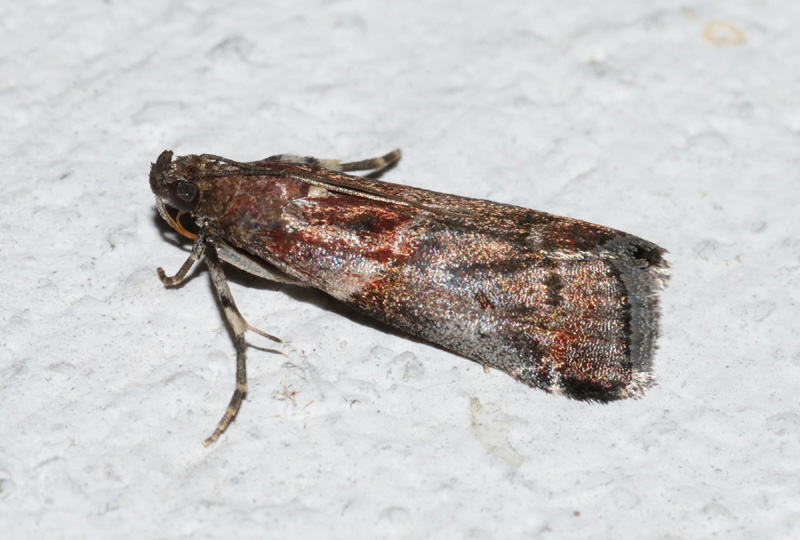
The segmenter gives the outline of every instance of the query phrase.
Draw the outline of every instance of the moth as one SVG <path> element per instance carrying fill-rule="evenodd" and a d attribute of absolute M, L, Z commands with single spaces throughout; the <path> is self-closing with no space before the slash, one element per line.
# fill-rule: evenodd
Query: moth
<path fill-rule="evenodd" d="M 158 275 L 167 288 L 181 283 L 194 263 L 204 257 L 226 319 L 236 339 L 236 386 L 226 412 L 205 445 L 215 442 L 235 417 L 247 392 L 245 334 L 248 329 L 275 341 L 281 341 L 252 327 L 238 311 L 223 272 L 223 262 L 268 280 L 316 288 L 386 324 L 439 345 L 486 366 L 501 370 L 527 385 L 575 399 L 603 402 L 639 396 L 654 383 L 651 367 L 659 328 L 658 292 L 666 283 L 669 269 L 661 247 L 630 234 L 594 224 L 511 205 L 441 193 L 348 174 L 357 171 L 383 172 L 401 159 L 400 149 L 381 157 L 348 163 L 283 154 L 252 162 L 240 162 L 211 154 L 176 156 L 165 150 L 151 167 L 150 182 L 158 212 L 177 232 L 194 240 L 190 256 L 174 276 L 169 277 L 158 267 Z M 199 230 L 191 233 L 181 222 L 188 216 Z"/>

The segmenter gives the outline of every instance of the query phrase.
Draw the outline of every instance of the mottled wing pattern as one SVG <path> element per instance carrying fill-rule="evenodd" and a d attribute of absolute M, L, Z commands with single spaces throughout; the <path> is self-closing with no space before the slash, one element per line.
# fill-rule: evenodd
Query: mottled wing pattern
<path fill-rule="evenodd" d="M 640 395 L 652 381 L 650 370 L 658 319 L 656 292 L 668 275 L 662 249 L 642 239 L 608 228 L 518 207 L 438 193 L 294 163 L 280 166 L 298 180 L 309 177 L 350 191 L 295 199 L 282 216 L 283 229 L 252 227 L 244 234 L 226 231 L 270 263 L 391 325 L 505 372 L 530 385 L 581 399 L 608 400 Z M 365 203 L 358 191 L 393 201 Z M 257 192 L 249 189 L 251 199 L 243 207 L 259 206 Z"/>

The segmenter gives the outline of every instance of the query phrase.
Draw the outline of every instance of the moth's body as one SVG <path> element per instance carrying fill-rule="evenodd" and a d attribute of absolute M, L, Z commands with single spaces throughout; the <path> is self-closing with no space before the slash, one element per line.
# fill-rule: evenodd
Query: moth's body
<path fill-rule="evenodd" d="M 212 156 L 188 156 L 171 161 L 171 153 L 161 156 L 151 172 L 152 189 L 169 204 L 190 212 L 208 235 L 299 282 L 313 286 L 386 323 L 505 372 L 527 384 L 579 399 L 609 400 L 640 395 L 651 382 L 650 366 L 657 329 L 657 291 L 668 276 L 660 247 L 620 231 L 510 205 L 455 196 L 344 174 L 337 162 L 281 155 L 244 165 Z M 197 189 L 191 201 L 176 199 L 174 186 L 189 182 Z"/>

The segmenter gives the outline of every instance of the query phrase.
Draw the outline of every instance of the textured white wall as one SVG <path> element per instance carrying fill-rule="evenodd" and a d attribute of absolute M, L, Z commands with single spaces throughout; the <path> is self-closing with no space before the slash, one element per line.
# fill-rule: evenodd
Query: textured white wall
<path fill-rule="evenodd" d="M 613 0 L 607 2 L 517 1 L 366 2 L 362 1 L 268 2 L 5 2 L 0 9 L 0 143 L 2 199 L 0 253 L 0 529 L 4 538 L 215 538 L 790 538 L 800 536 L 800 417 L 797 406 L 800 359 L 797 330 L 800 265 L 798 156 L 800 124 L 799 4 L 773 0 L 688 2 Z M 178 290 L 164 290 L 153 268 L 177 269 L 187 255 L 158 221 L 147 180 L 150 162 L 166 147 L 179 154 L 211 152 L 246 161 L 284 152 L 357 160 L 399 147 L 406 155 L 387 180 L 531 207 L 613 226 L 669 248 L 673 277 L 663 296 L 663 333 L 655 365 L 659 383 L 643 400 L 600 406 L 551 397 L 454 355 L 371 324 L 324 296 L 233 275 L 233 294 L 250 322 L 289 341 L 283 356 L 250 348 L 250 393 L 235 423 L 215 445 L 201 446 L 226 406 L 233 384 L 234 352 L 204 271 Z"/>

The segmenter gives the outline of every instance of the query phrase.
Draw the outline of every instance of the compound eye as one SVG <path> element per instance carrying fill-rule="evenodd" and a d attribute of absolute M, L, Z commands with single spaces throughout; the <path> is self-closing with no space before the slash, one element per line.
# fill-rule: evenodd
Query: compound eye
<path fill-rule="evenodd" d="M 185 180 L 179 180 L 170 186 L 170 191 L 169 204 L 179 210 L 191 212 L 198 203 L 199 193 L 198 188 L 193 184 Z"/>
<path fill-rule="evenodd" d="M 179 198 L 188 203 L 191 203 L 195 197 L 197 193 L 197 189 L 194 185 L 186 181 L 182 181 L 177 184 L 176 190 L 176 194 Z"/>

